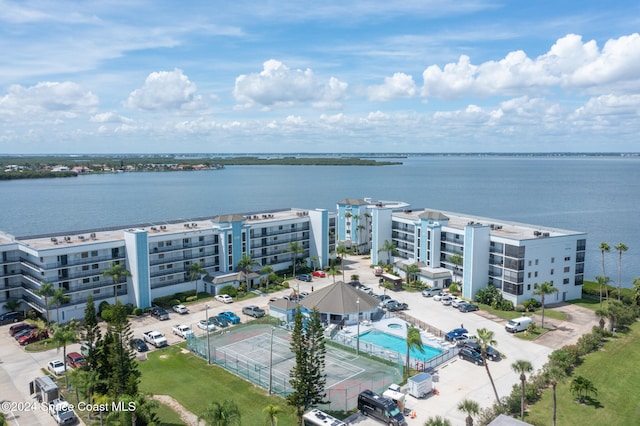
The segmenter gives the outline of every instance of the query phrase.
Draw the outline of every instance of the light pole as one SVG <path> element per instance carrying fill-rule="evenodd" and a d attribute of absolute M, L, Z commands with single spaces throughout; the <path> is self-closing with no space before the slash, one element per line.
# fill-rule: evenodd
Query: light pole
<path fill-rule="evenodd" d="M 207 334 L 207 358 L 208 364 L 209 366 L 211 362 L 210 355 L 210 335 L 208 327 L 209 327 L 209 319 L 208 312 L 209 306 L 208 303 L 205 307 L 206 311 L 206 324 L 205 331 Z"/>
<path fill-rule="evenodd" d="M 360 317 L 360 300 L 358 296 L 356 303 L 357 303 L 357 333 L 356 340 L 357 338 L 356 351 L 356 355 L 359 355 L 359 343 Z"/>
<path fill-rule="evenodd" d="M 270 353 L 269 374 L 269 387 L 268 392 L 270 396 L 272 393 L 272 377 L 273 357 L 273 340 L 275 327 L 272 327 L 271 331 L 270 348 Z"/>

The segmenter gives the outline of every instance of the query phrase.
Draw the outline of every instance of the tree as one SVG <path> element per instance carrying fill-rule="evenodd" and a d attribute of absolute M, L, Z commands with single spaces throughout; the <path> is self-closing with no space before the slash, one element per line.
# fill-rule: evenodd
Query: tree
<path fill-rule="evenodd" d="M 605 320 L 608 316 L 608 312 L 606 308 L 600 308 L 595 311 L 595 315 L 599 318 L 599 326 L 602 330 L 603 329 L 605 324 Z"/>
<path fill-rule="evenodd" d="M 286 252 L 291 253 L 292 255 L 292 268 L 293 276 L 295 279 L 296 275 L 296 263 L 297 265 L 298 254 L 303 253 L 304 253 L 304 248 L 297 242 L 290 242 L 288 248 Z"/>
<path fill-rule="evenodd" d="M 410 353 L 411 349 L 415 349 L 421 353 L 425 351 L 420 333 L 420 330 L 407 323 L 406 344 L 405 376 L 407 380 L 409 376 L 410 366 Z"/>
<path fill-rule="evenodd" d="M 544 328 L 544 323 L 545 301 L 545 296 L 550 294 L 557 293 L 559 290 L 550 282 L 545 282 L 541 284 L 534 284 L 534 291 L 531 293 L 534 295 L 541 295 L 541 314 L 542 318 L 541 323 L 541 327 Z"/>
<path fill-rule="evenodd" d="M 66 351 L 67 345 L 76 341 L 76 337 L 78 326 L 78 324 L 74 318 L 71 321 L 63 325 L 57 324 L 54 332 L 52 340 L 58 350 L 62 347 L 63 349 L 63 360 L 66 360 Z M 64 361 L 65 377 L 66 386 L 68 389 L 68 378 L 66 374 L 67 370 L 67 365 Z"/>
<path fill-rule="evenodd" d="M 605 269 L 605 253 L 611 252 L 610 251 L 610 245 L 606 242 L 601 242 L 598 247 L 601 251 L 602 257 L 602 276 L 604 277 L 606 276 Z M 606 297 L 608 300 L 608 288 L 606 288 Z"/>
<path fill-rule="evenodd" d="M 545 367 L 544 373 L 544 377 L 548 380 L 552 387 L 553 399 L 553 420 L 552 425 L 556 426 L 557 408 L 557 397 L 556 392 L 557 384 L 565 378 L 566 376 L 562 368 L 552 364 L 553 363 L 548 363 Z"/>
<path fill-rule="evenodd" d="M 274 271 L 272 267 L 269 264 L 265 265 L 260 269 L 260 273 L 267 276 L 266 282 L 260 281 L 265 284 L 265 288 L 266 287 L 270 284 L 271 279 L 271 275 Z"/>
<path fill-rule="evenodd" d="M 391 258 L 398 253 L 397 250 L 395 243 L 391 241 L 385 240 L 381 248 L 379 250 L 378 248 L 378 253 L 383 252 L 387 253 L 387 264 L 391 264 Z"/>
<path fill-rule="evenodd" d="M 45 306 L 47 324 L 50 322 L 49 313 L 49 299 L 53 294 L 55 289 L 52 283 L 46 281 L 42 281 L 40 289 L 35 293 L 39 296 L 44 297 L 45 301 Z"/>
<path fill-rule="evenodd" d="M 335 265 L 331 265 L 327 270 L 327 274 L 333 277 L 333 282 L 335 285 L 335 276 L 340 274 L 341 272 L 339 268 Z"/>
<path fill-rule="evenodd" d="M 455 276 L 462 265 L 463 263 L 463 258 L 460 254 L 456 253 L 457 254 L 450 255 L 448 259 L 454 266 L 454 279 L 455 281 Z"/>
<path fill-rule="evenodd" d="M 65 289 L 63 288 L 59 288 L 53 292 L 50 302 L 56 306 L 56 322 L 60 323 L 59 313 L 59 309 L 62 304 L 67 304 L 70 300 L 70 296 L 64 293 Z"/>
<path fill-rule="evenodd" d="M 190 274 L 189 277 L 190 281 L 195 281 L 195 294 L 197 298 L 198 292 L 198 281 L 202 276 L 208 272 L 203 268 L 203 262 L 197 262 L 195 263 L 191 263 L 189 267 Z"/>
<path fill-rule="evenodd" d="M 640 301 L 640 277 L 636 277 L 633 281 L 633 289 L 632 287 L 633 292 L 633 296 L 634 302 L 638 305 Z"/>
<path fill-rule="evenodd" d="M 252 257 L 248 254 L 243 254 L 241 258 L 238 262 L 238 266 L 242 271 L 245 278 L 245 283 L 247 290 L 249 290 L 248 275 L 251 270 L 253 266 L 258 265 L 258 262 L 252 259 Z"/>
<path fill-rule="evenodd" d="M 411 282 L 415 282 L 417 274 L 421 271 L 420 267 L 415 263 L 406 266 L 405 270 L 407 282 L 408 285 L 411 285 Z"/>
<path fill-rule="evenodd" d="M 610 281 L 609 277 L 598 275 L 600 276 L 596 276 L 596 281 L 598 282 L 600 291 L 600 308 L 602 308 L 603 300 L 603 288 L 608 288 L 608 284 Z"/>
<path fill-rule="evenodd" d="M 290 373 L 290 383 L 294 391 L 287 396 L 288 403 L 295 408 L 300 422 L 304 413 L 309 408 L 325 402 L 325 394 L 326 376 L 324 372 L 326 352 L 323 329 L 320 320 L 320 312 L 314 308 L 305 322 L 299 305 L 294 316 L 294 324 L 291 339 L 291 350 L 295 355 L 295 364 Z"/>
<path fill-rule="evenodd" d="M 438 415 L 434 416 L 436 417 L 429 417 L 425 423 L 424 422 L 424 426 L 451 426 L 451 422 L 449 420 Z"/>
<path fill-rule="evenodd" d="M 278 420 L 278 416 L 282 411 L 281 406 L 270 404 L 264 407 L 262 411 L 265 415 L 265 423 L 271 426 L 277 426 Z"/>
<path fill-rule="evenodd" d="M 10 312 L 17 311 L 19 307 L 23 302 L 22 300 L 18 299 L 8 299 L 4 305 L 3 304 L 3 308 Z"/>
<path fill-rule="evenodd" d="M 618 269 L 617 295 L 618 300 L 622 299 L 621 298 L 621 267 L 622 253 L 628 251 L 628 247 L 623 243 L 621 242 L 613 247 L 619 252 Z"/>
<path fill-rule="evenodd" d="M 198 420 L 203 420 L 207 426 L 225 426 L 240 425 L 241 415 L 239 408 L 233 400 L 226 400 L 221 404 L 215 401 L 210 403 L 206 410 L 198 416 Z"/>
<path fill-rule="evenodd" d="M 498 406 L 501 405 L 500 401 L 495 384 L 491 375 L 487 361 L 487 346 L 496 346 L 498 342 L 493 339 L 494 333 L 486 328 L 482 328 L 477 330 L 477 334 L 476 339 L 480 345 L 481 350 L 481 354 L 485 368 L 494 392 Z"/>
<path fill-rule="evenodd" d="M 119 403 L 126 407 L 136 407 L 132 410 L 111 410 L 107 416 L 107 423 L 122 425 L 129 424 L 134 426 L 139 425 L 143 425 L 147 426 L 160 424 L 160 420 L 155 411 L 159 406 L 159 402 L 154 399 L 149 395 L 138 394 L 134 395 L 119 395 L 114 401 L 114 403 Z"/>
<path fill-rule="evenodd" d="M 88 348 L 88 353 L 85 359 L 90 370 L 97 368 L 96 348 L 97 342 L 102 338 L 101 330 L 98 324 L 97 315 L 93 298 L 89 292 L 87 299 L 84 312 L 83 337 L 87 344 Z"/>
<path fill-rule="evenodd" d="M 111 277 L 114 285 L 114 293 L 115 301 L 118 301 L 117 291 L 117 287 L 121 279 L 121 278 L 125 278 L 132 275 L 129 271 L 125 269 L 123 265 L 116 262 L 111 262 L 110 269 L 102 271 L 102 275 Z"/>
<path fill-rule="evenodd" d="M 466 426 L 473 426 L 473 416 L 479 415 L 480 409 L 479 404 L 475 401 L 468 399 L 464 399 L 457 405 L 457 409 L 467 415 L 465 422 Z"/>
<path fill-rule="evenodd" d="M 336 254 L 338 254 L 341 258 L 341 269 L 343 278 L 343 282 L 345 282 L 345 277 L 344 270 L 345 260 L 349 251 L 344 245 L 339 245 L 336 249 Z"/>
<path fill-rule="evenodd" d="M 593 394 L 597 397 L 598 391 L 591 381 L 581 376 L 576 376 L 572 381 L 570 386 L 570 390 L 573 395 L 577 396 L 579 402 L 584 403 L 586 395 L 587 397 L 589 394 Z"/>
<path fill-rule="evenodd" d="M 525 393 L 526 373 L 530 373 L 533 369 L 531 362 L 524 360 L 518 360 L 511 364 L 511 366 L 513 371 L 520 374 L 519 378 L 521 382 L 521 418 L 524 422 Z"/>

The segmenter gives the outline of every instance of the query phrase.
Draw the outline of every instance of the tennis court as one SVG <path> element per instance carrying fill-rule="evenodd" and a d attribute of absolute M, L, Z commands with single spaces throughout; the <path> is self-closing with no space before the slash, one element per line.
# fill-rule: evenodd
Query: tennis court
<path fill-rule="evenodd" d="M 198 337 L 188 342 L 188 350 L 252 382 L 266 390 L 284 397 L 292 392 L 289 374 L 295 364 L 295 356 L 290 347 L 290 332 L 285 329 L 267 324 L 247 324 L 216 335 Z M 361 390 L 368 389 L 381 392 L 390 384 L 401 380 L 401 367 L 358 356 L 353 353 L 333 346 L 326 345 L 325 366 L 327 399 L 332 402 L 322 408 L 334 410 L 348 410 L 357 406 L 357 396 Z M 210 346 L 207 350 L 207 339 Z"/>

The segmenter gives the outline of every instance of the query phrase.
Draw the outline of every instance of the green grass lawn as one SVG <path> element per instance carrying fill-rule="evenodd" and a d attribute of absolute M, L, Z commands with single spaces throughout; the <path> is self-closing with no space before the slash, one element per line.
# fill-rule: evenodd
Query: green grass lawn
<path fill-rule="evenodd" d="M 509 320 L 523 316 L 529 316 L 533 313 L 527 312 L 525 313 L 514 311 L 504 311 L 495 309 L 488 305 L 482 304 L 477 304 L 482 310 L 497 316 L 504 319 Z M 551 308 L 545 308 L 545 319 L 548 318 L 565 321 L 567 319 L 567 315 L 565 313 L 555 310 Z M 534 312 L 537 315 L 541 315 L 541 309 L 539 309 Z"/>
<path fill-rule="evenodd" d="M 181 420 L 179 415 L 168 406 L 162 403 L 159 403 L 159 407 L 156 410 L 159 419 L 161 419 L 160 426 L 182 426 L 186 424 Z"/>
<path fill-rule="evenodd" d="M 640 380 L 640 323 L 635 322 L 628 333 L 618 333 L 616 337 L 607 342 L 601 350 L 587 356 L 583 364 L 576 368 L 572 377 L 557 385 L 557 425 L 627 425 L 638 424 L 640 417 L 640 406 L 636 398 L 638 384 Z M 530 408 L 529 414 L 525 417 L 525 421 L 537 425 L 550 425 L 552 418 L 552 391 L 549 389 L 544 392 L 542 399 Z M 592 396 L 591 404 L 579 404 L 569 390 L 571 379 L 578 375 L 583 376 L 591 381 L 598 390 L 598 396 Z"/>
<path fill-rule="evenodd" d="M 291 408 L 286 405 L 286 401 L 276 396 L 268 396 L 265 391 L 217 366 L 208 366 L 205 361 L 189 353 L 182 353 L 182 348 L 178 346 L 173 346 L 149 353 L 149 359 L 140 363 L 141 379 L 140 390 L 147 393 L 171 395 L 185 407 L 196 415 L 201 414 L 212 401 L 222 402 L 227 399 L 233 400 L 241 410 L 242 424 L 253 425 L 264 424 L 265 419 L 262 409 L 269 404 L 279 405 L 283 410 L 279 418 L 279 424 L 296 424 L 295 414 Z"/>

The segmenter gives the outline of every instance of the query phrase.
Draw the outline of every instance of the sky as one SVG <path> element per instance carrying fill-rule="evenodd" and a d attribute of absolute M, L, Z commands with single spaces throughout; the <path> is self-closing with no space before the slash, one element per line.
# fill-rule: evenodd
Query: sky
<path fill-rule="evenodd" d="M 303 153 L 590 152 L 640 152 L 640 1 L 402 0 L 325 0 L 319 3 L 302 0 L 194 0 L 0 1 L 0 154 L 214 153 Z"/>

